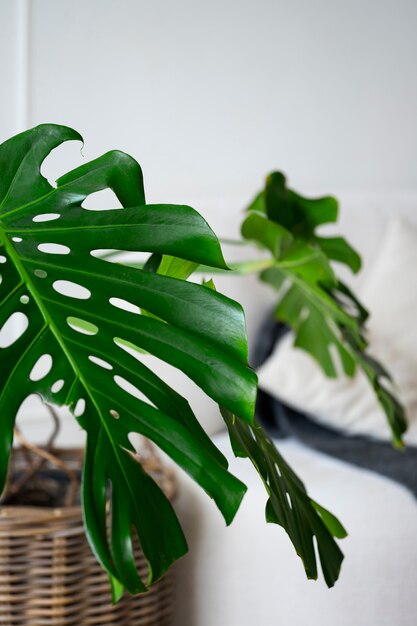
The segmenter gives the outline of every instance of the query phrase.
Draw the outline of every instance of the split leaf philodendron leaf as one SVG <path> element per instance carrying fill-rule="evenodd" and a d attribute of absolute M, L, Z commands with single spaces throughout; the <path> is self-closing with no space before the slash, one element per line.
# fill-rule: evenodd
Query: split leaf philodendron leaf
<path fill-rule="evenodd" d="M 336 517 L 309 497 L 303 484 L 286 462 L 260 426 L 246 423 L 233 417 L 228 410 L 221 410 L 228 429 L 235 456 L 250 459 L 262 480 L 268 496 L 265 513 L 267 522 L 280 525 L 285 529 L 303 563 L 308 578 L 317 579 L 318 575 L 314 538 L 317 543 L 317 548 L 325 581 L 330 588 L 338 578 L 344 556 L 333 537 L 341 539 L 348 535 Z"/>
<path fill-rule="evenodd" d="M 406 421 L 404 409 L 389 389 L 390 377 L 384 368 L 366 352 L 368 344 L 364 335 L 364 324 L 368 315 L 365 309 L 347 286 L 340 281 L 333 270 L 332 261 L 343 263 L 356 273 L 361 268 L 361 259 L 357 253 L 343 237 L 323 237 L 316 234 L 316 227 L 338 220 L 338 204 L 334 197 L 307 199 L 288 188 L 283 174 L 276 172 L 268 176 L 265 187 L 248 208 L 248 214 L 242 225 L 242 234 L 244 238 L 255 242 L 268 250 L 272 255 L 271 264 L 260 272 L 260 278 L 278 291 L 278 302 L 275 312 L 276 319 L 290 326 L 295 334 L 295 345 L 307 351 L 319 364 L 328 377 L 337 377 L 341 368 L 346 375 L 353 376 L 357 367 L 361 368 L 367 377 L 384 411 L 391 429 L 394 445 L 402 446 L 402 436 L 406 429 Z"/>
<path fill-rule="evenodd" d="M 14 137 L 0 146 L 0 325 L 2 329 L 0 399 L 0 480 L 3 488 L 6 479 L 16 413 L 25 397 L 36 391 L 45 401 L 59 405 L 69 405 L 87 434 L 82 493 L 86 531 L 94 553 L 113 581 L 113 589 L 120 588 L 118 581 L 132 593 L 142 592 L 187 550 L 185 538 L 169 501 L 132 455 L 129 433 L 139 433 L 151 439 L 200 484 L 216 503 L 228 524 L 232 521 L 247 487 L 227 471 L 227 462 L 202 429 L 186 400 L 173 390 L 140 360 L 143 350 L 182 370 L 207 394 L 248 422 L 252 420 L 256 391 L 256 376 L 247 365 L 247 341 L 243 311 L 237 303 L 206 287 L 178 279 L 199 263 L 218 268 L 226 268 L 217 238 L 201 216 L 188 206 L 145 205 L 141 168 L 135 160 L 121 152 L 113 151 L 62 176 L 53 188 L 40 173 L 42 163 L 51 150 L 67 140 L 83 140 L 73 129 L 55 125 L 43 125 Z M 183 265 L 170 261 L 178 278 L 108 262 L 93 255 L 96 250 L 139 251 L 183 259 Z M 90 211 L 82 206 L 89 194 L 111 187 L 124 208 Z M 132 531 L 136 533 L 149 566 L 149 580 L 143 581 L 136 570 L 132 545 Z M 39 381 L 33 374 L 36 363 L 46 354 L 52 366 Z M 20 318 L 19 334 L 9 346 L 5 334 L 11 320 Z M 106 535 L 106 500 L 111 499 L 111 536 Z"/>
<path fill-rule="evenodd" d="M 87 435 L 82 484 L 82 504 L 87 537 L 98 560 L 108 573 L 115 601 L 125 588 L 132 593 L 143 592 L 188 550 L 185 539 L 170 502 L 134 456 L 129 437 L 134 432 L 149 438 L 185 470 L 214 500 L 228 524 L 232 521 L 247 487 L 229 472 L 227 461 L 205 433 L 185 398 L 181 396 L 143 362 L 145 352 L 181 370 L 226 411 L 242 439 L 252 427 L 257 381 L 247 362 L 247 339 L 243 312 L 239 304 L 215 291 L 213 283 L 195 284 L 185 280 L 197 266 L 227 270 L 217 238 L 203 218 L 189 206 L 146 205 L 140 166 L 132 157 L 114 150 L 65 174 L 53 186 L 39 173 L 44 160 L 51 151 L 65 141 L 83 139 L 71 128 L 44 124 L 0 144 L 0 332 L 0 484 L 5 486 L 16 414 L 23 400 L 33 392 L 57 406 L 68 405 Z M 249 454 L 256 458 L 270 497 L 266 518 L 284 526 L 305 564 L 309 577 L 316 574 L 315 558 L 311 553 L 311 532 L 317 537 L 323 570 L 328 584 L 336 582 L 342 556 L 333 538 L 342 536 L 336 519 L 306 496 L 304 489 L 269 442 L 256 430 Z M 83 206 L 89 195 L 106 188 L 113 189 L 123 208 L 93 211 Z M 148 580 L 143 580 L 136 568 L 132 534 L 136 534 L 149 567 Z M 138 268 L 114 260 L 123 252 L 149 253 L 148 260 Z M 297 519 L 288 516 L 288 502 L 280 503 L 285 475 L 287 493 L 297 502 Z M 36 366 L 46 358 L 49 364 L 40 377 Z M 12 335 L 7 331 L 16 319 L 17 324 Z"/>

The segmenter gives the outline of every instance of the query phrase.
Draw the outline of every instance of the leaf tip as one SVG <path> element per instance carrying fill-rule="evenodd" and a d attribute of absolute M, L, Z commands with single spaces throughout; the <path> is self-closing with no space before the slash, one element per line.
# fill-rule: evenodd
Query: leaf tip
<path fill-rule="evenodd" d="M 117 604 L 123 596 L 124 592 L 124 585 L 115 577 L 109 573 L 109 579 L 111 594 L 111 600 L 113 605 Z"/>

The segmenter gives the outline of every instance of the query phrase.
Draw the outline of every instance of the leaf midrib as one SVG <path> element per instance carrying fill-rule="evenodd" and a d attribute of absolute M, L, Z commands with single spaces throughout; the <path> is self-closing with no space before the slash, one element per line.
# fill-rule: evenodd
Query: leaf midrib
<path fill-rule="evenodd" d="M 36 147 L 36 143 L 34 143 L 24 155 L 15 171 L 8 187 L 5 195 L 0 203 L 0 211 L 5 205 L 10 196 L 17 178 L 28 158 L 34 151 Z"/>
<path fill-rule="evenodd" d="M 78 366 L 76 361 L 53 320 L 46 307 L 32 280 L 21 262 L 19 257 L 1 225 L 0 228 L 0 239 L 10 259 L 14 264 L 22 279 L 26 285 L 47 325 L 64 353 L 72 368 L 75 375 L 79 379 L 97 412 L 101 423 L 107 435 L 121 471 L 129 490 L 132 500 L 135 501 L 128 478 L 123 463 L 119 461 L 119 450 L 111 435 L 110 431 L 102 413 L 89 387 L 81 370 Z"/>
<path fill-rule="evenodd" d="M 312 307 L 321 312 L 326 319 L 331 318 L 331 312 L 340 315 L 339 312 L 333 310 L 328 303 L 321 299 L 319 297 L 311 286 L 303 280 L 299 278 L 296 273 L 293 273 L 291 269 L 283 267 L 278 264 L 275 266 L 281 271 L 303 292 L 304 292 Z M 353 327 L 352 323 L 348 324 L 348 326 Z M 347 315 L 342 312 L 343 316 Z M 342 324 L 342 320 L 338 320 Z M 344 321 L 349 322 L 349 319 Z M 327 295 L 325 291 L 322 292 Z"/>
<path fill-rule="evenodd" d="M 66 309 L 70 312 L 76 312 L 85 316 L 85 311 L 82 310 L 73 305 L 71 307 L 61 301 L 56 301 L 46 297 L 45 300 L 54 304 L 55 306 Z M 102 322 L 109 323 L 106 318 L 98 314 L 89 312 L 89 318 L 97 322 Z M 113 322 L 113 324 L 117 325 L 122 330 L 128 330 L 132 327 L 122 322 Z M 154 335 L 142 329 L 141 335 L 147 339 L 155 339 Z M 169 341 L 159 338 L 159 342 L 166 347 L 175 348 Z M 189 359 L 193 359 L 198 363 L 199 361 L 188 353 L 177 347 L 177 349 Z M 138 349 L 144 349 L 142 346 L 134 344 Z M 228 355 L 218 348 L 218 352 Z M 226 378 L 226 375 L 223 371 L 223 377 Z M 232 383 L 233 379 L 229 377 L 230 382 Z M 208 347 L 203 344 L 203 348 Z M 69 337 L 68 341 L 72 341 Z M 183 332 L 187 335 L 186 331 Z"/>

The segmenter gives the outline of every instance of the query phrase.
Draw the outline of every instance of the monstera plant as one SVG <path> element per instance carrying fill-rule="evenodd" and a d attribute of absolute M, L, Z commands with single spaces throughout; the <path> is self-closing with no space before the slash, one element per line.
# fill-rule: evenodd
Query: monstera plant
<path fill-rule="evenodd" d="M 254 242 L 270 253 L 270 260 L 262 263 L 259 278 L 277 291 L 277 305 L 274 312 L 275 318 L 293 329 L 295 337 L 295 345 L 309 353 L 318 363 L 328 377 L 337 377 L 340 370 L 352 377 L 358 367 L 362 369 L 379 401 L 390 426 L 394 445 L 401 447 L 403 434 L 407 425 L 403 407 L 391 391 L 391 378 L 386 369 L 367 352 L 368 345 L 364 327 L 368 313 L 354 294 L 337 276 L 332 265 L 333 261 L 345 264 L 354 272 L 360 271 L 361 263 L 360 256 L 343 237 L 325 237 L 317 233 L 317 228 L 336 221 L 338 216 L 338 203 L 334 197 L 311 199 L 303 197 L 287 187 L 285 176 L 278 171 L 267 176 L 265 187 L 255 198 L 248 208 L 246 217 L 242 225 L 242 236 L 248 241 Z"/>
<path fill-rule="evenodd" d="M 239 304 L 215 291 L 212 284 L 197 284 L 183 280 L 199 265 L 226 269 L 218 239 L 203 218 L 189 206 L 146 204 L 141 169 L 132 157 L 114 150 L 63 175 L 53 187 L 39 172 L 44 159 L 56 147 L 66 141 L 83 139 L 71 128 L 47 124 L 20 134 L 0 145 L 0 323 L 2 338 L 0 353 L 0 482 L 4 487 L 12 445 L 16 413 L 28 394 L 37 393 L 48 403 L 68 406 L 87 435 L 82 484 L 82 501 L 85 529 L 94 554 L 110 576 L 115 600 L 125 588 L 131 593 L 145 592 L 187 549 L 186 541 L 171 504 L 132 453 L 129 435 L 136 432 L 152 440 L 194 479 L 215 502 L 229 525 L 247 488 L 228 471 L 227 461 L 203 430 L 187 401 L 141 361 L 144 351 L 181 370 L 220 405 L 236 455 L 250 457 L 267 490 L 266 518 L 286 529 L 311 579 L 318 577 L 314 537 L 327 585 L 337 580 L 343 556 L 334 538 L 346 535 L 342 526 L 329 512 L 310 499 L 304 487 L 253 418 L 257 379 L 247 362 L 247 344 L 244 315 Z M 83 206 L 88 195 L 106 188 L 113 189 L 123 208 L 91 210 Z M 109 250 L 148 253 L 149 259 L 141 270 L 99 256 Z M 136 534 L 149 566 L 148 580 L 142 580 L 135 566 L 132 534 Z M 33 372 L 45 355 L 49 364 L 41 377 Z M 17 331 L 8 342 L 6 331 L 18 317 Z M 106 529 L 108 508 L 111 521 L 110 532 Z"/>

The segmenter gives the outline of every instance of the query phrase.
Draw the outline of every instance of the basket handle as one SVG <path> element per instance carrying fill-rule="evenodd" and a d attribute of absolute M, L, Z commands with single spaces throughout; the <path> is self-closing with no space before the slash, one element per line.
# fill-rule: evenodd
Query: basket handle
<path fill-rule="evenodd" d="M 58 416 L 52 406 L 46 403 L 46 407 L 49 412 L 54 424 L 54 428 L 45 446 L 38 446 L 29 441 L 15 425 L 14 436 L 24 450 L 34 453 L 35 457 L 33 460 L 28 455 L 28 467 L 19 480 L 12 484 L 8 484 L 6 491 L 7 496 L 16 496 L 22 489 L 27 482 L 39 471 L 46 461 L 63 470 L 67 475 L 70 482 L 65 499 L 65 506 L 71 506 L 74 504 L 75 496 L 79 482 L 77 473 L 51 452 L 55 440 L 60 430 L 60 421 Z"/>

